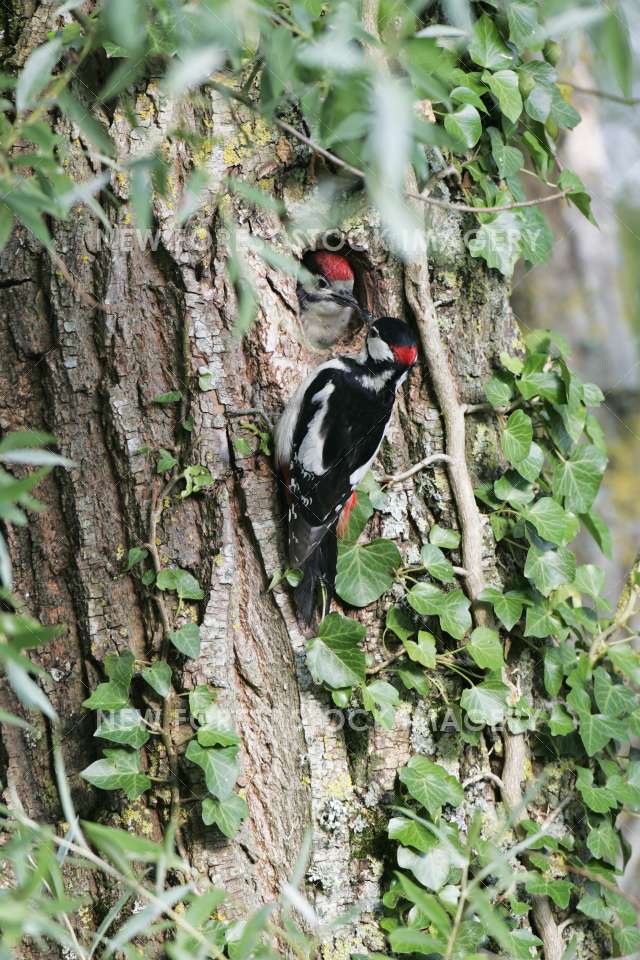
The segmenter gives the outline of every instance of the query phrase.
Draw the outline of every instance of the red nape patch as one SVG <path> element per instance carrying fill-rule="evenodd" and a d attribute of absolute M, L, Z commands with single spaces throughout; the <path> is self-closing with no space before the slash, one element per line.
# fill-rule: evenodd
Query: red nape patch
<path fill-rule="evenodd" d="M 290 473 L 288 465 L 278 464 L 278 470 L 285 489 L 285 496 L 288 504 L 291 504 L 292 500 L 289 484 Z"/>
<path fill-rule="evenodd" d="M 337 536 L 341 539 L 344 535 L 347 527 L 350 514 L 357 504 L 358 498 L 357 492 L 355 490 L 346 502 L 339 519 L 336 529 Z"/>
<path fill-rule="evenodd" d="M 347 260 L 342 256 L 337 254 L 324 251 L 317 251 L 312 255 L 312 259 L 317 266 L 329 281 L 354 281 L 354 274 Z"/>
<path fill-rule="evenodd" d="M 408 366 L 410 366 L 415 362 L 417 355 L 417 350 L 414 346 L 400 347 L 392 346 L 393 353 L 398 363 Z"/>

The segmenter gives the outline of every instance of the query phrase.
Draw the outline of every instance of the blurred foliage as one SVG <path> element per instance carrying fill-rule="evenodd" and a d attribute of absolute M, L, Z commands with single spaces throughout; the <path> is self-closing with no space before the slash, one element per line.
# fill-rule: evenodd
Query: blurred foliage
<path fill-rule="evenodd" d="M 631 56 L 623 0 L 584 2 L 553 0 L 426 2 L 381 2 L 377 18 L 381 41 L 362 30 L 359 4 L 345 0 L 299 0 L 293 3 L 210 0 L 197 4 L 166 0 L 107 0 L 88 16 L 77 0 L 70 0 L 59 7 L 59 28 L 29 56 L 20 73 L 0 75 L 0 247 L 6 243 L 16 218 L 47 246 L 52 246 L 46 218 L 67 219 L 76 203 L 85 203 L 107 224 L 109 205 L 119 202 L 109 186 L 115 175 L 128 177 L 131 208 L 140 229 L 150 227 L 154 194 L 166 195 L 169 171 L 161 143 L 131 159 L 119 160 L 105 120 L 116 104 L 136 127 L 135 96 L 149 78 L 159 79 L 165 97 L 195 99 L 209 87 L 246 105 L 272 127 L 284 118 L 341 161 L 362 171 L 369 196 L 378 207 L 392 247 L 408 257 L 416 251 L 410 235 L 416 224 L 402 195 L 406 164 L 413 164 L 422 187 L 445 162 L 454 166 L 465 202 L 497 208 L 524 200 L 523 173 L 562 191 L 589 217 L 587 193 L 575 175 L 559 169 L 556 153 L 557 137 L 580 122 L 568 88 L 558 84 L 559 39 L 583 31 L 599 57 L 609 62 L 624 93 L 629 92 Z M 552 239 L 542 214 L 535 208 L 478 216 L 481 225 L 468 248 L 508 276 L 519 257 L 531 264 L 545 261 Z M 64 168 L 70 145 L 51 125 L 58 112 L 78 126 L 99 173 L 80 184 Z M 234 248 L 233 225 L 229 225 L 230 264 L 241 299 L 240 329 L 245 329 L 255 306 L 245 267 Z M 208 179 L 205 165 L 196 161 L 185 189 L 179 219 L 189 219 L 204 201 Z M 195 156 L 205 140 L 177 124 L 166 132 L 167 139 L 186 137 Z M 251 202 L 273 208 L 273 199 L 246 182 Z M 371 52 L 381 45 L 390 73 Z M 217 199 L 220 203 L 230 184 L 224 183 Z"/>

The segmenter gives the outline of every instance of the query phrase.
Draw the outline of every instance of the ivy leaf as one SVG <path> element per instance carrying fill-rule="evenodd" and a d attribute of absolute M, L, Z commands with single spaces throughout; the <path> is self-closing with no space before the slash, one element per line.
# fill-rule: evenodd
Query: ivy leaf
<path fill-rule="evenodd" d="M 479 111 L 486 114 L 488 111 L 481 98 L 477 92 L 466 86 L 458 86 L 451 90 L 450 97 L 453 101 L 464 104 L 469 104 L 473 106 Z"/>
<path fill-rule="evenodd" d="M 565 736 L 571 733 L 576 729 L 576 725 L 573 719 L 560 704 L 555 704 L 552 709 L 549 721 L 549 728 L 552 736 Z"/>
<path fill-rule="evenodd" d="M 244 819 L 248 816 L 248 809 L 245 799 L 235 794 L 223 800 L 217 800 L 206 796 L 202 803 L 202 818 L 205 825 L 215 824 L 225 837 L 232 838 L 236 836 Z"/>
<path fill-rule="evenodd" d="M 472 632 L 470 641 L 466 649 L 480 668 L 496 672 L 501 670 L 504 665 L 503 648 L 497 631 L 487 627 L 478 627 Z"/>
<path fill-rule="evenodd" d="M 553 100 L 553 96 L 551 87 L 541 84 L 537 84 L 525 100 L 525 111 L 533 120 L 545 124 L 550 114 Z"/>
<path fill-rule="evenodd" d="M 498 169 L 500 177 L 505 180 L 512 178 L 521 170 L 524 165 L 524 157 L 520 150 L 510 145 L 505 145 L 501 132 L 496 127 L 490 127 L 487 131 L 489 135 L 491 144 L 492 155 Z"/>
<path fill-rule="evenodd" d="M 400 926 L 394 928 L 389 934 L 390 947 L 394 954 L 419 954 L 425 956 L 442 953 L 442 944 L 441 940 L 428 935 L 415 927 L 406 927 Z"/>
<path fill-rule="evenodd" d="M 145 667 L 141 672 L 144 679 L 156 692 L 160 697 L 165 698 L 169 693 L 172 686 L 172 670 L 168 663 L 164 661 L 158 661 L 153 663 L 150 667 Z"/>
<path fill-rule="evenodd" d="M 442 582 L 450 583 L 455 581 L 452 564 L 445 557 L 440 548 L 431 543 L 423 545 L 421 549 L 421 561 L 427 572 L 432 576 Z"/>
<path fill-rule="evenodd" d="M 171 470 L 177 464 L 177 460 L 170 452 L 163 448 L 160 447 L 158 459 L 156 465 L 156 473 L 159 474 L 165 473 Z"/>
<path fill-rule="evenodd" d="M 547 879 L 539 874 L 530 874 L 525 884 L 526 892 L 536 895 L 549 896 L 560 909 L 564 909 L 568 906 L 574 885 L 571 881 L 559 879 Z"/>
<path fill-rule="evenodd" d="M 506 277 L 511 277 L 516 263 L 520 255 L 520 221 L 512 211 L 503 211 L 497 215 L 493 221 L 481 225 L 475 236 L 469 240 L 468 245 L 471 256 L 484 259 L 489 267 L 497 269 Z"/>
<path fill-rule="evenodd" d="M 417 853 L 405 847 L 399 847 L 397 851 L 397 860 L 400 867 L 410 870 L 422 886 L 436 892 L 444 886 L 448 877 L 451 864 L 450 854 L 442 844 L 425 853 Z"/>
<path fill-rule="evenodd" d="M 575 580 L 574 582 L 577 589 L 598 601 L 607 602 L 602 600 L 602 593 L 604 588 L 605 574 L 603 569 L 592 564 L 584 564 L 577 568 Z"/>
<path fill-rule="evenodd" d="M 200 654 L 200 629 L 198 625 L 194 623 L 187 623 L 169 634 L 169 639 L 178 650 L 184 655 L 192 659 L 198 658 Z"/>
<path fill-rule="evenodd" d="M 440 814 L 442 808 L 446 803 L 456 806 L 463 802 L 464 796 L 462 788 L 458 780 L 452 776 L 440 765 L 433 762 L 422 756 L 414 756 L 409 761 L 399 772 L 399 779 L 406 787 L 411 796 L 421 804 L 429 813 L 432 818 L 436 819 Z"/>
<path fill-rule="evenodd" d="M 392 631 L 400 640 L 404 641 L 416 633 L 416 627 L 413 623 L 412 619 L 406 610 L 396 604 L 390 607 L 387 612 L 385 624 L 386 628 Z"/>
<path fill-rule="evenodd" d="M 511 2 L 508 6 L 507 13 L 510 39 L 516 47 L 519 53 L 535 48 L 535 36 L 538 30 L 538 19 L 536 9 L 527 3 L 519 2 Z"/>
<path fill-rule="evenodd" d="M 108 654 L 105 658 L 105 670 L 110 682 L 99 684 L 95 691 L 83 702 L 83 706 L 95 710 L 118 710 L 128 705 L 129 688 L 133 674 L 135 659 L 131 651 L 126 651 L 121 654 Z"/>
<path fill-rule="evenodd" d="M 135 566 L 144 562 L 148 555 L 148 550 L 138 547 L 134 547 L 128 550 L 127 564 L 124 571 L 124 572 L 128 572 Z"/>
<path fill-rule="evenodd" d="M 405 897 L 417 907 L 421 917 L 425 917 L 434 928 L 442 937 L 447 938 L 450 933 L 452 924 L 448 914 L 435 897 L 426 893 L 422 887 L 414 883 L 405 874 L 397 873 L 396 877 Z"/>
<path fill-rule="evenodd" d="M 587 754 L 592 757 L 601 750 L 613 739 L 624 741 L 628 740 L 627 728 L 621 720 L 602 714 L 591 714 L 581 713 L 579 723 L 579 733 Z"/>
<path fill-rule="evenodd" d="M 456 140 L 462 143 L 467 149 L 471 149 L 478 141 L 482 134 L 482 122 L 477 109 L 470 104 L 466 104 L 451 113 L 446 115 L 444 119 L 444 125 L 447 132 Z"/>
<path fill-rule="evenodd" d="M 527 554 L 524 572 L 525 577 L 529 578 L 544 597 L 548 597 L 552 590 L 564 584 L 571 583 L 575 577 L 576 567 L 575 557 L 572 552 L 562 547 L 556 550 L 540 550 L 537 546 L 531 545 Z"/>
<path fill-rule="evenodd" d="M 577 535 L 579 523 L 576 517 L 569 517 L 557 501 L 549 497 L 543 497 L 522 512 L 525 519 L 533 525 L 540 537 L 554 544 L 564 545 Z"/>
<path fill-rule="evenodd" d="M 469 54 L 474 63 L 491 70 L 498 70 L 511 64 L 512 58 L 505 43 L 502 39 L 492 18 L 484 13 L 474 24 L 472 39 L 469 48 Z"/>
<path fill-rule="evenodd" d="M 204 593 L 197 580 L 192 574 L 180 568 L 165 568 L 157 575 L 156 585 L 158 589 L 163 590 L 176 591 L 181 601 L 184 599 L 201 600 L 204 598 Z"/>
<path fill-rule="evenodd" d="M 501 409 L 507 407 L 511 401 L 513 394 L 510 378 L 503 374 L 492 376 L 485 385 L 484 392 L 489 403 L 496 409 Z"/>
<path fill-rule="evenodd" d="M 318 637 L 312 638 L 307 647 L 307 663 L 315 683 L 325 683 L 333 689 L 339 689 L 359 685 L 364 682 L 366 665 L 365 656 L 359 645 L 365 636 L 366 630 L 361 624 L 354 620 L 345 618 L 336 613 L 331 613 L 320 622 Z"/>
<path fill-rule="evenodd" d="M 559 127 L 572 129 L 580 123 L 581 118 L 579 113 L 575 109 L 563 96 L 561 91 L 556 84 L 551 88 L 552 94 L 552 100 L 550 114 L 551 117 Z M 561 176 L 559 182 L 562 189 L 564 189 Z"/>
<path fill-rule="evenodd" d="M 357 499 L 355 507 L 350 512 L 346 528 L 342 535 L 341 539 L 346 543 L 352 544 L 356 542 L 360 536 L 373 513 L 373 507 L 370 499 L 367 493 L 359 487 L 357 493 Z"/>
<path fill-rule="evenodd" d="M 405 846 L 412 846 L 422 852 L 426 852 L 438 844 L 438 840 L 433 833 L 417 821 L 403 817 L 394 817 L 389 820 L 387 829 L 390 838 Z"/>
<path fill-rule="evenodd" d="M 569 459 L 559 462 L 555 468 L 553 478 L 553 494 L 564 499 L 565 508 L 578 514 L 588 512 L 599 489 L 605 467 L 608 459 L 597 447 L 590 445 L 581 445 L 572 455 Z"/>
<path fill-rule="evenodd" d="M 538 208 L 529 208 L 518 211 L 518 218 L 521 224 L 520 239 L 521 256 L 532 265 L 536 265 L 546 263 L 553 247 L 554 237 L 543 213 Z"/>
<path fill-rule="evenodd" d="M 208 708 L 215 702 L 215 696 L 205 684 L 198 684 L 189 694 L 189 705 L 190 711 L 194 718 L 200 723 L 206 722 L 206 716 Z"/>
<path fill-rule="evenodd" d="M 338 550 L 338 560 L 336 582 L 336 592 L 343 601 L 357 607 L 363 607 L 376 600 L 392 586 L 395 571 L 401 566 L 401 557 L 397 547 L 393 541 L 385 539 L 377 539 L 363 546 L 340 542 Z"/>
<path fill-rule="evenodd" d="M 429 535 L 429 543 L 435 546 L 446 549 L 454 549 L 458 547 L 460 542 L 460 535 L 457 531 L 450 529 L 441 527 L 438 523 L 432 526 Z"/>
<path fill-rule="evenodd" d="M 203 771 L 207 788 L 216 799 L 223 801 L 228 799 L 233 791 L 239 770 L 236 747 L 216 748 L 205 749 L 193 738 L 189 742 L 185 755 L 189 760 L 200 767 Z"/>
<path fill-rule="evenodd" d="M 182 393 L 178 390 L 173 390 L 157 395 L 153 398 L 153 403 L 160 405 L 166 405 L 179 402 L 182 398 Z"/>
<path fill-rule="evenodd" d="M 558 183 L 561 189 L 569 191 L 569 199 L 591 223 L 598 226 L 591 210 L 591 200 L 586 188 L 578 175 L 572 171 L 564 169 L 560 175 Z M 556 98 L 554 93 L 554 106 L 557 102 Z M 563 102 L 560 94 L 558 93 L 559 99 Z M 554 112 L 552 107 L 552 117 Z"/>
<path fill-rule="evenodd" d="M 497 99 L 502 113 L 515 124 L 523 110 L 523 104 L 519 88 L 518 75 L 512 70 L 501 70 L 492 74 L 487 72 L 483 74 L 483 80 Z"/>
<path fill-rule="evenodd" d="M 122 709 L 104 713 L 94 735 L 122 745 L 138 749 L 146 743 L 150 736 L 150 732 L 144 724 L 140 712 L 136 709 L 127 707 Z"/>
<path fill-rule="evenodd" d="M 469 600 L 459 588 L 446 594 L 444 605 L 439 617 L 441 628 L 451 636 L 461 641 L 472 625 Z"/>
<path fill-rule="evenodd" d="M 205 713 L 201 715 L 201 725 L 197 731 L 197 739 L 200 746 L 205 747 L 223 746 L 223 747 L 240 745 L 240 737 L 235 731 L 229 714 L 216 704 L 212 703 L 206 709 Z"/>
<path fill-rule="evenodd" d="M 600 787 L 593 784 L 593 772 L 586 768 L 576 767 L 577 774 L 576 787 L 587 807 L 597 813 L 607 813 L 608 811 L 617 807 L 617 800 L 611 791 L 606 787 Z"/>
<path fill-rule="evenodd" d="M 362 688 L 363 705 L 365 709 L 371 711 L 376 719 L 384 728 L 389 730 L 393 729 L 395 718 L 395 711 L 400 701 L 399 691 L 386 681 L 377 680 Z"/>
<path fill-rule="evenodd" d="M 459 702 L 473 724 L 494 726 L 504 720 L 508 701 L 509 689 L 505 684 L 498 680 L 489 679 L 478 685 L 465 689 Z"/>
<path fill-rule="evenodd" d="M 600 517 L 595 511 L 592 510 L 580 517 L 585 528 L 593 538 L 604 555 L 610 559 L 612 555 L 612 548 L 611 535 L 609 529 Z"/>
<path fill-rule="evenodd" d="M 577 909 L 593 920 L 601 921 L 609 924 L 613 918 L 613 910 L 607 906 L 603 898 L 594 892 L 587 890 L 580 899 L 577 905 Z"/>
<path fill-rule="evenodd" d="M 421 630 L 418 634 L 418 638 L 417 643 L 408 639 L 403 641 L 406 650 L 411 660 L 420 664 L 429 669 L 435 669 L 436 665 L 436 645 L 434 636 L 426 631 Z"/>
<path fill-rule="evenodd" d="M 525 459 L 528 455 L 533 437 L 533 429 L 530 417 L 521 410 L 515 410 L 509 417 L 502 434 L 501 445 L 504 456 L 510 463 L 515 464 Z"/>
<path fill-rule="evenodd" d="M 516 591 L 509 591 L 496 600 L 494 604 L 494 610 L 496 615 L 500 621 L 507 630 L 511 630 L 522 616 L 523 602 L 522 595 Z"/>
<path fill-rule="evenodd" d="M 633 711 L 637 707 L 638 698 L 630 688 L 622 684 L 614 683 L 609 673 L 603 667 L 598 667 L 594 673 L 593 684 L 594 697 L 597 705 L 601 712 L 611 718 L 617 718 Z"/>
<path fill-rule="evenodd" d="M 588 848 L 595 858 L 599 860 L 603 860 L 615 867 L 622 852 L 620 838 L 608 820 L 603 820 L 598 826 L 588 831 L 586 842 Z"/>
<path fill-rule="evenodd" d="M 104 790 L 113 790 L 122 789 L 129 800 L 134 800 L 151 787 L 151 780 L 140 769 L 140 757 L 138 753 L 124 750 L 112 749 L 106 749 L 104 758 L 96 761 L 82 771 L 80 776 L 94 786 Z"/>
<path fill-rule="evenodd" d="M 515 506 L 522 504 L 529 504 L 534 498 L 534 491 L 530 483 L 512 469 L 494 482 L 494 492 L 496 497 L 500 500 L 506 501 Z"/>
<path fill-rule="evenodd" d="M 547 693 L 552 697 L 556 697 L 561 689 L 565 673 L 563 660 L 561 650 L 556 647 L 550 647 L 545 651 L 544 664 L 544 683 Z"/>

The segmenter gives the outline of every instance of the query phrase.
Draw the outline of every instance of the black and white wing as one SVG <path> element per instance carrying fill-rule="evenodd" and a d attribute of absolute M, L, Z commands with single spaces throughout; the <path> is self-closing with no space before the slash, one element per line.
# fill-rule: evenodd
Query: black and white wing
<path fill-rule="evenodd" d="M 379 398 L 361 386 L 347 368 L 328 367 L 319 370 L 304 392 L 292 438 L 289 466 L 290 511 L 289 516 L 289 551 L 291 564 L 299 568 L 338 519 L 342 509 L 355 487 L 366 473 L 380 446 L 392 411 L 393 397 L 389 393 Z"/>

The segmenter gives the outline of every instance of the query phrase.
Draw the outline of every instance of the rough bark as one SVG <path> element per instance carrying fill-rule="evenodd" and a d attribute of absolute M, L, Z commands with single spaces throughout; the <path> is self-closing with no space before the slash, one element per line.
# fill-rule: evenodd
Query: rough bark
<path fill-rule="evenodd" d="M 271 898 L 290 873 L 309 823 L 315 831 L 307 879 L 320 916 L 331 919 L 355 904 L 364 909 L 363 920 L 336 948 L 337 953 L 383 945 L 371 919 L 384 869 L 384 803 L 391 797 L 397 768 L 414 751 L 432 755 L 461 780 L 489 768 L 489 754 L 500 750 L 500 738 L 472 749 L 456 734 L 434 737 L 428 719 L 433 703 L 406 699 L 393 732 L 343 726 L 328 697 L 312 683 L 305 665 L 305 643 L 286 589 L 266 590 L 273 571 L 284 566 L 282 501 L 269 459 L 259 454 L 240 458 L 232 444 L 242 427 L 228 411 L 257 406 L 276 417 L 290 392 L 320 356 L 309 352 L 298 337 L 295 280 L 262 262 L 247 244 L 250 238 L 264 239 L 299 257 L 304 246 L 291 243 L 277 218 L 229 196 L 219 208 L 213 203 L 224 175 L 231 171 L 282 197 L 292 213 L 313 201 L 318 182 L 299 146 L 268 130 L 242 107 L 230 109 L 215 92 L 180 116 L 181 124 L 211 135 L 206 163 L 211 179 L 209 202 L 182 228 L 175 216 L 193 158 L 183 140 L 171 140 L 172 196 L 154 201 L 155 232 L 151 243 L 139 243 L 125 208 L 109 210 L 112 232 L 106 241 L 85 208 L 54 228 L 56 250 L 76 280 L 72 289 L 31 237 L 18 230 L 3 255 L 0 296 L 0 429 L 42 428 L 53 432 L 76 467 L 50 476 L 40 490 L 47 509 L 11 535 L 18 590 L 35 617 L 68 625 L 64 636 L 35 655 L 52 678 L 45 689 L 64 722 L 63 751 L 80 813 L 158 836 L 167 798 L 130 804 L 89 788 L 77 773 L 98 755 L 91 714 L 79 705 L 102 677 L 105 654 L 130 648 L 142 660 L 159 649 L 159 627 L 153 602 L 133 576 L 121 573 L 126 550 L 147 540 L 150 503 L 162 485 L 147 450 L 172 449 L 181 465 L 205 463 L 217 480 L 212 492 L 189 499 L 168 497 L 158 532 L 161 561 L 191 570 L 205 589 L 205 601 L 192 611 L 203 625 L 202 655 L 182 669 L 183 690 L 203 682 L 215 687 L 243 737 L 242 787 L 251 813 L 235 842 L 202 827 L 197 809 L 190 813 L 184 831 L 193 867 L 234 895 L 238 910 Z M 438 319 L 462 403 L 482 401 L 482 387 L 501 351 L 512 349 L 518 338 L 504 281 L 468 255 L 463 239 L 467 221 L 437 211 L 432 220 L 431 283 Z M 446 470 L 437 465 L 391 490 L 387 510 L 372 521 L 383 535 L 394 537 L 410 562 L 433 521 L 457 526 Z M 61 815 L 51 767 L 50 732 L 40 719 L 35 737 L 15 728 L 3 728 L 0 780 L 15 784 L 30 815 L 55 823 Z M 401 265 L 388 253 L 377 220 L 357 193 L 352 211 L 340 230 L 358 248 L 359 282 L 373 312 L 406 315 Z M 404 391 L 379 462 L 391 473 L 444 448 L 441 419 L 421 365 Z M 110 129 L 123 160 L 158 142 L 177 116 L 152 81 L 136 95 L 137 128 L 116 110 Z M 251 265 L 259 301 L 257 321 L 242 339 L 235 333 L 236 300 L 228 272 L 228 239 L 220 209 L 237 223 L 237 241 Z M 469 425 L 467 455 L 474 477 L 495 469 L 495 425 L 476 416 Z M 498 798 L 486 780 L 469 788 L 460 822 L 478 806 L 497 817 Z M 367 648 L 380 661 L 383 605 L 361 615 L 370 626 Z M 153 404 L 155 395 L 177 387 L 186 398 L 180 407 Z M 493 547 L 488 530 L 483 531 L 487 579 L 495 575 Z M 89 889 L 96 923 L 104 912 L 104 888 Z M 127 184 L 116 174 L 111 188 L 124 199 Z M 72 161 L 76 175 L 92 175 L 76 154 Z M 172 737 L 179 743 L 186 732 L 176 717 Z M 200 390 L 197 380 L 207 372 L 213 389 Z M 94 309 L 78 291 L 88 291 L 102 307 Z M 181 775 L 188 783 L 194 768 L 182 762 Z M 191 434 L 181 427 L 187 415 L 194 419 Z"/>

